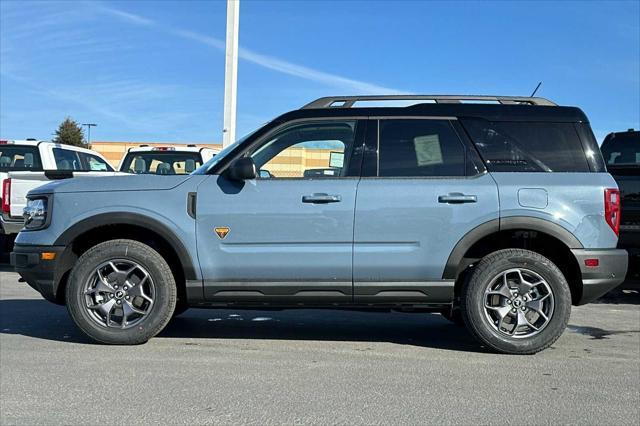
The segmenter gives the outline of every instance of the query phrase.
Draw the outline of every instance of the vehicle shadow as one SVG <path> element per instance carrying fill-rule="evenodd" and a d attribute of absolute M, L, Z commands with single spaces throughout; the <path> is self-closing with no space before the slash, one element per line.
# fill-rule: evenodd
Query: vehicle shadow
<path fill-rule="evenodd" d="M 640 305 L 640 281 L 627 281 L 618 287 L 612 290 L 593 303 L 608 304 L 625 304 Z"/>
<path fill-rule="evenodd" d="M 449 322 L 438 314 L 420 314 L 377 312 L 358 312 L 335 310 L 294 310 L 272 311 L 191 309 L 170 322 L 158 338 L 207 339 L 255 339 L 364 342 L 387 342 L 397 344 L 461 351 L 486 352 L 464 329 Z M 0 299 L 0 334 L 17 334 L 40 339 L 88 344 L 93 342 L 75 327 L 64 306 L 55 305 L 40 299 Z"/>

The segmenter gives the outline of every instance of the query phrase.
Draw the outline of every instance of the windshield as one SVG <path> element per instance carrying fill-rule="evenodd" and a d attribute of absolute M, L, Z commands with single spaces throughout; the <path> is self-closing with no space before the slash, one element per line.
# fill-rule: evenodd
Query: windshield
<path fill-rule="evenodd" d="M 640 132 L 629 132 L 608 135 L 601 148 L 602 153 L 607 165 L 611 167 L 622 166 L 640 166 Z"/>
<path fill-rule="evenodd" d="M 125 158 L 119 170 L 127 173 L 140 174 L 173 175 L 189 174 L 201 166 L 202 162 L 201 156 L 199 152 L 150 151 L 146 152 L 130 152 Z"/>
<path fill-rule="evenodd" d="M 217 154 L 194 172 L 194 174 L 205 174 L 231 151 L 250 137 L 260 129 L 258 129 L 246 135 L 232 144 L 224 148 Z"/>
<path fill-rule="evenodd" d="M 38 148 L 34 146 L 16 145 L 0 145 L 0 171 L 4 172 L 13 171 L 43 171 Z"/>

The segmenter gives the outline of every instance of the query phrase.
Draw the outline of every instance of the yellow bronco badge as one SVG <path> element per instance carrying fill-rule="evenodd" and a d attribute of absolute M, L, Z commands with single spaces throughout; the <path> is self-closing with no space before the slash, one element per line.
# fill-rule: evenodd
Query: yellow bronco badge
<path fill-rule="evenodd" d="M 226 227 L 218 227 L 214 228 L 214 230 L 217 235 L 220 239 L 224 239 L 228 234 L 230 230 L 230 228 Z"/>

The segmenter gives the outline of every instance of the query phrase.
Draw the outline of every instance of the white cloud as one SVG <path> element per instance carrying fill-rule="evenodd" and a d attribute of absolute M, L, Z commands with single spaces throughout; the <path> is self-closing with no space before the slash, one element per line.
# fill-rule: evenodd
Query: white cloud
<path fill-rule="evenodd" d="M 386 87 L 325 72 L 289 62 L 276 57 L 255 52 L 249 49 L 240 47 L 238 54 L 241 59 L 274 71 L 349 91 L 361 94 L 401 94 L 406 92 Z M 225 50 L 225 41 L 196 32 L 175 28 L 169 28 L 162 26 L 163 31 L 173 35 L 201 43 L 223 51 Z M 139 15 L 101 6 L 99 10 L 103 11 L 128 23 L 143 26 L 159 28 L 155 21 Z"/>
<path fill-rule="evenodd" d="M 116 9 L 104 6 L 99 6 L 98 9 L 100 11 L 109 14 L 126 22 L 137 25 L 148 26 L 155 26 L 155 21 L 141 16 L 139 15 L 126 12 Z"/>

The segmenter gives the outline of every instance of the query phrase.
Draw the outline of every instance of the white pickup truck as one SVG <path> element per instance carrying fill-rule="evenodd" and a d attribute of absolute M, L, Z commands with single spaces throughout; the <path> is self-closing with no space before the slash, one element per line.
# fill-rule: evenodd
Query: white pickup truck
<path fill-rule="evenodd" d="M 140 147 L 132 148 L 128 150 L 120 161 L 119 170 L 124 173 L 165 175 L 188 174 L 192 172 L 217 154 L 220 150 L 203 147 L 198 147 L 195 145 L 177 146 L 157 146 L 151 147 L 147 145 L 141 145 Z"/>
<path fill-rule="evenodd" d="M 53 179 L 75 176 L 97 175 L 101 176 L 117 174 L 104 157 L 95 151 L 78 147 L 31 139 L 10 141 L 0 139 L 0 236 L 17 234 L 23 226 L 23 209 L 26 204 L 26 195 L 29 191 L 42 185 Z"/>

